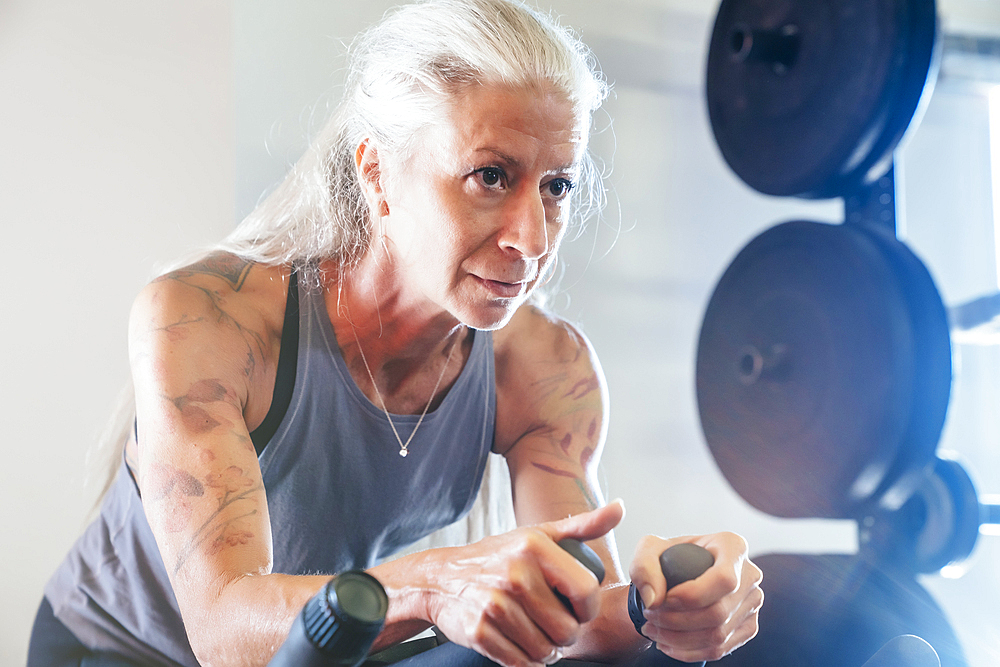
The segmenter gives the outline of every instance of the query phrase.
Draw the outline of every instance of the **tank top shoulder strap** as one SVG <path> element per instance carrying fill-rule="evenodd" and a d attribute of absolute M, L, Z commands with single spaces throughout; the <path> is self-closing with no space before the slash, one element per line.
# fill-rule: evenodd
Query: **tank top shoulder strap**
<path fill-rule="evenodd" d="M 259 459 L 267 444 L 276 432 L 291 402 L 295 382 L 298 351 L 299 318 L 298 269 L 294 265 L 290 271 L 276 376 L 270 407 L 264 419 L 259 426 L 249 434 Z"/>

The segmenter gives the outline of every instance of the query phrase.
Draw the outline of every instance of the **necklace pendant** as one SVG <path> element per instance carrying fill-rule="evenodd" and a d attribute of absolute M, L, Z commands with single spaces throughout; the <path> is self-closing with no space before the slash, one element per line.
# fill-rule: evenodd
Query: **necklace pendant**
<path fill-rule="evenodd" d="M 404 457 L 405 458 L 407 456 L 408 452 L 406 449 L 400 449 L 399 453 L 400 457 Z"/>

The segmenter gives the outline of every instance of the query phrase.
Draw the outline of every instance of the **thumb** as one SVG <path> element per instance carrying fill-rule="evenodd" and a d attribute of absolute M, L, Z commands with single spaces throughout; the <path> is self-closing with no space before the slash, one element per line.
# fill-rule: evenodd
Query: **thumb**
<path fill-rule="evenodd" d="M 605 535 L 619 524 L 625 513 L 623 501 L 618 499 L 602 507 L 545 524 L 540 526 L 553 540 L 557 542 L 565 538 L 572 538 L 582 541 L 586 541 L 596 539 Z"/>

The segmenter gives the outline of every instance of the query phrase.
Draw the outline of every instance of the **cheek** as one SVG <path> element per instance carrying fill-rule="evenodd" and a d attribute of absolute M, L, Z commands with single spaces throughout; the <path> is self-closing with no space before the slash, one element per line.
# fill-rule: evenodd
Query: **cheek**
<path fill-rule="evenodd" d="M 568 226 L 568 211 L 560 211 L 559 215 L 547 221 L 548 231 L 549 229 L 548 237 L 550 240 L 550 247 L 549 254 L 553 255 L 558 251 L 565 236 Z"/>

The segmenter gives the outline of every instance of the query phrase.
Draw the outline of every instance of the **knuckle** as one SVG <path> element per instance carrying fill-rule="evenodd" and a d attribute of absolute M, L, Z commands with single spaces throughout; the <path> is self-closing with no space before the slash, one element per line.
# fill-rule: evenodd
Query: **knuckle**
<path fill-rule="evenodd" d="M 722 646 L 717 646 L 708 650 L 705 656 L 706 661 L 712 662 L 720 660 L 728 654 L 728 651 Z"/>
<path fill-rule="evenodd" d="M 530 586 L 529 578 L 522 562 L 513 562 L 508 565 L 505 578 L 505 584 L 512 594 L 518 597 L 522 596 L 529 590 Z"/>
<path fill-rule="evenodd" d="M 642 583 L 648 582 L 649 574 L 646 568 L 649 567 L 648 563 L 655 562 L 654 558 L 660 554 L 665 548 L 666 541 L 661 538 L 650 535 L 645 535 L 639 541 L 635 549 L 633 558 L 630 564 L 629 571 L 629 575 L 633 582 Z"/>
<path fill-rule="evenodd" d="M 519 532 L 517 539 L 512 544 L 511 563 L 511 567 L 516 567 L 516 563 L 523 562 L 529 560 L 535 560 L 543 548 L 546 543 L 551 541 L 545 534 L 536 529 L 527 529 Z"/>
<path fill-rule="evenodd" d="M 475 646 L 479 646 L 483 644 L 487 637 L 487 625 L 482 618 L 478 618 L 467 626 L 465 634 L 468 638 Z"/>
<path fill-rule="evenodd" d="M 737 591 L 740 586 L 740 578 L 734 570 L 728 571 L 720 575 L 722 583 L 726 591 L 731 593 Z"/>
<path fill-rule="evenodd" d="M 541 548 L 542 545 L 550 541 L 550 538 L 539 530 L 535 529 L 525 530 L 522 536 L 521 543 L 522 550 L 528 553 L 534 553 Z"/>
<path fill-rule="evenodd" d="M 721 627 L 717 627 L 708 631 L 706 638 L 708 643 L 714 646 L 721 646 L 728 640 L 729 634 Z"/>
<path fill-rule="evenodd" d="M 645 535 L 640 539 L 636 548 L 636 553 L 642 553 L 648 551 L 654 551 L 662 548 L 666 541 L 657 536 L 651 535 Z"/>
<path fill-rule="evenodd" d="M 555 628 L 552 630 L 551 639 L 558 646 L 569 646 L 577 641 L 579 630 L 579 626 L 575 624 Z"/>
<path fill-rule="evenodd" d="M 763 606 L 765 598 L 765 595 L 763 590 L 757 587 L 754 591 L 755 602 L 752 606 L 752 610 L 755 616 Z"/>
<path fill-rule="evenodd" d="M 748 641 L 754 637 L 756 637 L 759 632 L 759 618 L 755 615 L 750 619 L 749 624 L 749 630 L 750 630 L 747 641 Z"/>
<path fill-rule="evenodd" d="M 503 598 L 498 592 L 494 591 L 486 599 L 483 604 L 482 614 L 480 617 L 480 623 L 485 622 L 485 619 L 493 619 L 497 618 L 503 614 L 504 608 Z"/>
<path fill-rule="evenodd" d="M 749 578 L 754 586 L 759 586 L 763 581 L 763 571 L 755 564 L 748 560 L 746 564 L 749 570 L 750 576 Z"/>
<path fill-rule="evenodd" d="M 726 623 L 730 616 L 730 613 L 723 603 L 718 602 L 707 608 L 706 613 L 708 622 L 717 628 L 721 628 Z"/>
<path fill-rule="evenodd" d="M 555 647 L 539 642 L 539 643 L 528 648 L 525 652 L 532 661 L 538 663 L 542 662 L 553 654 Z"/>

